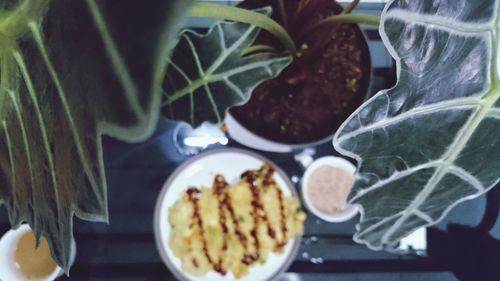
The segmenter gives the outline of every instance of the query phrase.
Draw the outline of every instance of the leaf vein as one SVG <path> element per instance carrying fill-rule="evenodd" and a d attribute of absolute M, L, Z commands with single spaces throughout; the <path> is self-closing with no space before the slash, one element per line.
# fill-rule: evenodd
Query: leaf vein
<path fill-rule="evenodd" d="M 89 165 L 89 161 L 85 155 L 83 145 L 81 141 L 81 137 L 79 133 L 75 122 L 64 90 L 60 79 L 51 61 L 50 61 L 48 53 L 46 49 L 40 32 L 37 26 L 33 21 L 28 24 L 32 33 L 39 51 L 42 57 L 46 67 L 54 84 L 66 116 L 67 117 L 69 126 L 77 152 L 86 175 L 94 191 L 94 193 L 100 197 L 103 194 L 98 190 L 99 186 Z M 103 202 L 108 200 L 105 198 L 99 198 Z"/>
<path fill-rule="evenodd" d="M 201 64 L 201 62 L 196 49 L 190 37 L 185 34 L 183 34 L 183 36 L 188 43 L 191 51 L 195 60 L 195 62 L 197 67 L 198 73 L 200 77 L 205 77 L 205 73 Z"/>
<path fill-rule="evenodd" d="M 464 125 L 448 149 L 442 157 L 442 163 L 436 170 L 433 175 L 426 184 L 422 190 L 411 203 L 407 209 L 409 211 L 400 218 L 389 228 L 382 238 L 382 241 L 387 241 L 408 218 L 428 197 L 434 190 L 437 185 L 453 166 L 454 162 L 457 158 L 475 132 L 477 128 L 489 112 L 499 98 L 498 93 L 498 89 L 493 88 L 485 95 L 486 97 Z"/>
<path fill-rule="evenodd" d="M 125 95 L 129 102 L 132 109 L 139 117 L 144 118 L 145 114 L 141 108 L 138 98 L 138 92 L 136 86 L 134 84 L 130 74 L 120 54 L 116 45 L 111 36 L 98 6 L 94 0 L 86 0 L 87 4 L 92 17 L 103 41 L 105 49 L 107 53 L 120 82 L 124 89 Z"/>
<path fill-rule="evenodd" d="M 30 97 L 32 101 L 36 116 L 38 124 L 40 128 L 43 144 L 48 163 L 55 196 L 56 198 L 56 203 L 59 209 L 60 200 L 59 197 L 59 191 L 55 169 L 54 161 L 53 160 L 44 119 L 42 115 L 37 96 L 31 79 L 26 66 L 22 57 L 20 53 L 14 50 L 13 55 L 20 69 Z"/>
<path fill-rule="evenodd" d="M 472 35 L 483 32 L 487 32 L 493 30 L 493 23 L 471 23 L 460 21 L 456 21 L 445 17 L 428 14 L 420 14 L 401 9 L 396 8 L 388 11 L 385 15 L 386 21 L 391 18 L 396 19 L 407 22 L 410 22 L 429 27 L 430 26 L 448 30 L 452 33 L 457 33 L 457 32 Z"/>
<path fill-rule="evenodd" d="M 4 120 L 2 122 L 3 128 L 5 135 L 6 142 L 8 153 L 9 161 L 11 168 L 12 186 L 16 186 L 16 173 L 15 169 L 14 158 L 12 148 L 12 143 L 10 135 L 8 128 L 7 122 Z"/>
<path fill-rule="evenodd" d="M 413 211 L 414 215 L 415 215 L 428 223 L 432 223 L 433 221 L 431 217 L 427 214 L 423 212 L 418 209 L 417 209 Z"/>
<path fill-rule="evenodd" d="M 236 41 L 228 48 L 224 51 L 222 51 L 220 55 L 207 70 L 206 74 L 210 75 L 216 71 L 222 64 L 227 58 L 232 53 L 241 45 L 242 45 L 245 40 L 249 37 L 254 30 L 255 30 L 256 26 L 252 25 L 250 25 L 247 31 Z"/>
<path fill-rule="evenodd" d="M 366 132 L 372 131 L 379 128 L 384 128 L 391 125 L 401 122 L 419 115 L 431 114 L 440 111 L 447 111 L 459 109 L 464 110 L 469 109 L 473 109 L 479 107 L 479 103 L 480 101 L 476 98 L 470 98 L 466 98 L 458 99 L 451 101 L 446 101 L 414 108 L 403 113 L 389 118 L 385 118 L 366 126 L 361 127 L 355 130 L 339 136 L 337 137 L 336 142 L 341 143 L 347 140 Z M 356 115 L 360 121 L 359 120 L 360 126 L 362 123 L 360 117 L 359 118 L 359 111 Z"/>
<path fill-rule="evenodd" d="M 349 203 L 353 203 L 368 193 L 372 191 L 382 187 L 392 182 L 403 178 L 409 176 L 418 171 L 425 169 L 436 167 L 439 165 L 440 161 L 432 161 L 426 163 L 403 170 L 395 172 L 389 177 L 385 179 L 379 181 L 374 184 L 363 189 L 358 192 L 354 197 L 349 200 Z"/>
<path fill-rule="evenodd" d="M 227 76 L 224 80 L 227 85 L 243 100 L 245 99 L 245 95 L 244 94 L 239 87 L 237 87 Z"/>
<path fill-rule="evenodd" d="M 206 84 L 204 85 L 207 96 L 210 102 L 214 113 L 217 119 L 217 123 L 221 122 L 221 117 L 217 107 L 217 105 L 213 97 L 213 95 L 210 88 L 208 84 Z"/>
<path fill-rule="evenodd" d="M 355 235 L 358 237 L 362 236 L 365 234 L 373 230 L 387 222 L 397 217 L 402 215 L 402 212 L 399 212 L 395 214 L 387 217 L 384 217 L 383 219 L 376 223 L 371 225 L 371 226 L 360 232 Z"/>
<path fill-rule="evenodd" d="M 9 89 L 8 94 L 13 104 L 15 113 L 16 113 L 16 118 L 19 124 L 19 128 L 20 128 L 23 141 L 23 143 L 25 150 L 27 163 L 30 175 L 30 179 L 32 183 L 32 186 L 34 186 L 34 175 L 33 171 L 32 162 L 31 151 L 29 143 L 29 139 L 28 139 L 26 127 L 23 120 L 21 108 L 17 100 L 14 92 L 10 90 Z"/>
<path fill-rule="evenodd" d="M 468 183 L 479 192 L 484 192 L 485 188 L 481 182 L 474 176 L 459 166 L 454 165 L 450 167 L 450 173 L 458 177 L 464 181 Z"/>

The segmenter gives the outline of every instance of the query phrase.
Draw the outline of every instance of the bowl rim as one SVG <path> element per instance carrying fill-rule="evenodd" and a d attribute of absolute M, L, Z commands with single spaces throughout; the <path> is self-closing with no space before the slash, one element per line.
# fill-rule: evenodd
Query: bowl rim
<path fill-rule="evenodd" d="M 11 229 L 4 234 L 0 239 L 0 250 L 3 250 L 0 254 L 2 256 L 0 259 L 4 258 L 8 259 L 7 255 L 9 255 L 9 249 L 12 245 L 12 243 L 17 243 L 20 238 L 26 233 L 32 231 L 31 227 L 27 224 L 23 223 L 16 229 Z M 63 269 L 56 264 L 56 266 L 52 272 L 47 276 L 36 279 L 32 279 L 25 277 L 20 273 L 12 270 L 2 270 L 0 274 L 0 277 L 8 279 L 9 277 L 24 278 L 18 281 L 26 280 L 27 281 L 31 280 L 34 281 L 49 281 L 54 280 L 63 274 Z M 9 268 L 9 265 L 5 264 L 2 264 L 2 268 Z M 6 275 L 4 275 L 6 271 Z"/>
<path fill-rule="evenodd" d="M 323 165 L 332 166 L 343 170 L 354 176 L 356 168 L 352 163 L 345 159 L 341 157 L 331 156 L 324 156 L 313 161 L 306 169 L 303 175 L 301 182 L 301 193 L 304 204 L 309 211 L 321 219 L 330 222 L 334 223 L 343 222 L 351 219 L 358 214 L 359 210 L 359 205 L 355 204 L 347 204 L 345 209 L 335 214 L 328 214 L 317 209 L 312 202 L 309 196 L 308 191 L 308 181 L 313 171 Z"/>
<path fill-rule="evenodd" d="M 227 126 L 227 133 L 233 140 L 247 147 L 254 149 L 268 152 L 287 153 L 310 147 L 321 145 L 332 140 L 338 129 L 334 131 L 329 135 L 321 139 L 306 143 L 289 143 L 281 142 L 269 139 L 254 132 L 245 127 L 237 118 L 232 115 L 231 110 L 227 110 L 224 121 Z M 373 96 L 374 70 L 372 60 L 372 56 L 368 42 L 369 42 L 368 36 L 359 24 L 351 24 L 356 27 L 355 32 L 360 36 L 358 37 L 361 44 L 360 49 L 367 54 L 368 59 L 365 61 L 364 66 L 367 71 L 366 82 L 364 90 L 364 96 L 358 106 L 358 108 L 371 97 Z M 261 145 L 254 145 L 255 142 L 259 143 Z"/>
<path fill-rule="evenodd" d="M 182 171 L 193 163 L 202 158 L 216 154 L 229 152 L 242 154 L 253 157 L 271 164 L 275 171 L 277 173 L 281 176 L 286 185 L 289 189 L 292 196 L 299 196 L 294 184 L 291 181 L 287 174 L 278 166 L 272 161 L 266 157 L 249 150 L 240 148 L 217 148 L 213 149 L 210 149 L 188 159 L 176 168 L 169 176 L 162 186 L 160 193 L 158 195 L 153 218 L 153 224 L 155 240 L 157 249 L 163 262 L 167 267 L 167 268 L 178 280 L 185 281 L 191 281 L 186 276 L 186 274 L 180 270 L 173 264 L 168 255 L 167 250 L 163 248 L 160 226 L 160 218 L 163 201 L 168 191 L 169 187 L 176 178 Z M 287 270 L 293 262 L 298 254 L 301 244 L 302 236 L 289 240 L 289 243 L 293 243 L 292 248 L 288 257 L 279 269 L 268 279 L 269 281 L 274 280 Z"/>

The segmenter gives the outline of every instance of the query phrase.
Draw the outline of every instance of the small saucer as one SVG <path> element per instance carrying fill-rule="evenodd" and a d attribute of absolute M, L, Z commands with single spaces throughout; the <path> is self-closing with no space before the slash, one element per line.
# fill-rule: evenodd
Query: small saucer
<path fill-rule="evenodd" d="M 331 222 L 343 222 L 348 220 L 354 217 L 359 211 L 359 205 L 346 205 L 346 208 L 333 214 L 323 212 L 316 208 L 312 203 L 308 193 L 308 185 L 309 179 L 312 173 L 318 168 L 325 165 L 334 167 L 339 168 L 350 174 L 355 174 L 356 167 L 351 163 L 343 158 L 331 156 L 325 156 L 315 160 L 309 165 L 307 167 L 302 179 L 301 187 L 302 191 L 301 194 L 305 205 L 308 210 L 318 217 L 326 221 Z"/>
<path fill-rule="evenodd" d="M 64 274 L 64 271 L 58 265 L 53 272 L 45 277 L 37 279 L 28 278 L 22 275 L 16 268 L 14 264 L 14 253 L 17 242 L 24 234 L 31 231 L 31 229 L 28 224 L 23 224 L 17 229 L 11 229 L 4 234 L 0 240 L 0 280 L 5 281 L 51 281 L 56 279 Z M 72 264 L 74 262 L 76 255 L 76 244 L 74 240 L 72 241 L 71 262 Z"/>

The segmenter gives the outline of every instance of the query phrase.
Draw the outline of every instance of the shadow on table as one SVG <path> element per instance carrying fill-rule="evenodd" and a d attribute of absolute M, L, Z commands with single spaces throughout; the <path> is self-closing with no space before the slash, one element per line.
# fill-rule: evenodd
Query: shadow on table
<path fill-rule="evenodd" d="M 486 210 L 482 220 L 478 226 L 473 227 L 456 224 L 449 224 L 446 232 L 434 228 L 428 229 L 428 244 L 429 254 L 431 257 L 444 262 L 460 281 L 496 281 L 500 280 L 500 241 L 495 238 L 490 232 L 495 225 L 500 209 L 500 187 L 497 186 L 487 194 Z"/>
<path fill-rule="evenodd" d="M 179 123 L 161 119 L 154 134 L 144 142 L 132 144 L 122 142 L 110 137 L 103 137 L 103 152 L 108 188 L 108 195 L 110 224 L 95 223 L 79 220 L 74 220 L 75 238 L 79 245 L 92 245 L 91 247 L 83 246 L 78 248 L 78 254 L 75 266 L 76 271 L 94 270 L 90 265 L 97 263 L 113 263 L 118 259 L 131 261 L 119 256 L 120 250 L 119 246 L 130 242 L 139 245 L 146 239 L 152 239 L 153 219 L 154 209 L 157 197 L 166 179 L 177 166 L 187 158 L 176 149 L 173 136 Z M 143 254 L 136 257 L 148 262 L 152 259 L 159 260 L 159 256 Z"/>

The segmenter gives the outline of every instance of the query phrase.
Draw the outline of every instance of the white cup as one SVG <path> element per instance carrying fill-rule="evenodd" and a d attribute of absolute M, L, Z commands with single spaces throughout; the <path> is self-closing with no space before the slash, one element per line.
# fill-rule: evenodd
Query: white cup
<path fill-rule="evenodd" d="M 53 272 L 45 277 L 37 279 L 29 278 L 22 274 L 19 269 L 16 268 L 14 255 L 16 246 L 20 238 L 26 233 L 32 231 L 28 224 L 23 224 L 16 230 L 10 230 L 4 234 L 4 235 L 0 240 L 0 281 L 51 281 L 63 275 L 64 271 L 58 266 L 56 266 Z M 74 240 L 72 241 L 71 260 L 71 265 L 74 261 L 76 256 L 76 244 Z"/>
<path fill-rule="evenodd" d="M 341 222 L 346 221 L 354 217 L 359 211 L 359 205 L 351 205 L 347 204 L 345 208 L 333 214 L 323 212 L 316 208 L 310 199 L 308 190 L 309 182 L 310 177 L 313 172 L 320 167 L 325 166 L 330 166 L 334 167 L 339 168 L 350 174 L 354 175 L 356 169 L 354 165 L 348 161 L 344 159 L 339 157 L 330 156 L 326 156 L 317 159 L 311 162 L 307 161 L 307 167 L 303 176 L 301 186 L 302 191 L 301 194 L 304 202 L 306 206 L 313 214 L 322 219 L 329 222 Z"/>

